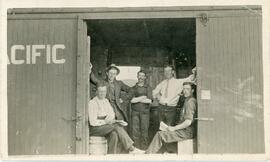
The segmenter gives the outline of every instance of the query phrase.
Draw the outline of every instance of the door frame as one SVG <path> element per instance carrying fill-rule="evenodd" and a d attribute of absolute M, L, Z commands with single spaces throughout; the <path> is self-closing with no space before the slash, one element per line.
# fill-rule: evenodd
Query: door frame
<path fill-rule="evenodd" d="M 76 54 L 77 62 L 77 78 L 76 89 L 77 87 L 76 94 L 76 115 L 75 119 L 76 121 L 75 132 L 76 150 L 76 154 L 87 154 L 88 152 L 89 135 L 88 122 L 88 112 L 87 108 L 89 96 L 89 80 L 88 67 L 90 60 L 90 54 L 86 53 L 88 52 L 87 47 L 87 29 L 86 22 L 79 16 L 78 15 L 77 22 L 77 27 L 78 31 L 77 40 L 77 56 Z"/>

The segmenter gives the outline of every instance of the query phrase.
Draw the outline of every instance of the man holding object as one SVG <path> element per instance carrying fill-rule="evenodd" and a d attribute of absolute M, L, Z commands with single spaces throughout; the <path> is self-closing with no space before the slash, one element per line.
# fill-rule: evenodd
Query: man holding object
<path fill-rule="evenodd" d="M 132 138 L 134 141 L 134 145 L 140 149 L 144 149 L 143 150 L 147 149 L 149 142 L 148 138 L 148 134 L 150 115 L 150 103 L 152 102 L 151 97 L 152 99 L 152 91 L 151 87 L 147 84 L 146 83 L 146 72 L 142 70 L 140 70 L 137 74 L 138 81 L 131 91 L 132 93 L 131 107 L 132 111 L 131 116 L 132 126 L 131 128 Z"/>
<path fill-rule="evenodd" d="M 181 112 L 180 117 L 180 119 L 178 125 L 165 127 L 168 130 L 162 131 L 158 131 L 154 137 L 150 145 L 146 151 L 147 154 L 153 153 L 157 153 L 162 147 L 164 144 L 171 143 L 188 139 L 194 138 L 195 128 L 194 118 L 196 117 L 196 113 L 197 105 L 196 100 L 193 95 L 195 90 L 195 86 L 193 83 L 189 82 L 184 82 L 183 85 L 183 91 L 185 99 L 184 105 Z"/>

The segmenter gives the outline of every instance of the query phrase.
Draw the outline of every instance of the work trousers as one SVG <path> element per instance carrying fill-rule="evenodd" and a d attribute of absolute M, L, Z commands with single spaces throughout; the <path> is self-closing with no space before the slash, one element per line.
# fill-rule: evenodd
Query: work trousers
<path fill-rule="evenodd" d="M 120 126 L 117 124 L 105 124 L 107 125 L 97 126 L 91 126 L 90 129 L 90 135 L 93 136 L 105 136 L 107 140 L 108 144 L 108 152 L 109 154 L 113 154 L 122 153 L 122 151 L 121 147 L 127 152 L 132 147 L 134 142 L 132 140 L 122 126 Z"/>
<path fill-rule="evenodd" d="M 193 138 L 193 136 L 194 136 L 192 131 L 184 129 L 180 130 L 172 131 L 158 131 L 154 137 L 147 150 L 146 151 L 147 155 L 148 154 L 158 153 L 162 147 L 162 146 L 166 146 L 168 144 L 172 144 L 176 142 L 184 140 Z"/>
<path fill-rule="evenodd" d="M 132 113 L 132 129 L 131 134 L 132 132 L 132 138 L 134 141 L 134 146 L 143 150 L 146 150 L 148 146 L 149 142 L 148 130 L 149 128 L 149 122 L 150 118 L 149 111 L 137 111 L 133 110 Z"/>
<path fill-rule="evenodd" d="M 176 122 L 177 111 L 176 110 L 176 106 L 169 106 L 163 105 L 159 105 L 159 122 L 163 121 L 166 124 L 170 126 L 174 126 Z"/>

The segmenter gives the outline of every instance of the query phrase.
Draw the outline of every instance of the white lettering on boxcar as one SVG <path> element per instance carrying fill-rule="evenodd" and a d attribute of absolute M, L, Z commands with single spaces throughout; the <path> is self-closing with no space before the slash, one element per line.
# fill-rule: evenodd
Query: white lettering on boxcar
<path fill-rule="evenodd" d="M 40 49 L 38 50 L 45 49 L 45 45 L 32 45 L 32 64 L 36 64 L 36 57 L 40 57 L 41 55 L 41 53 L 36 50 Z"/>
<path fill-rule="evenodd" d="M 18 64 L 16 65 L 23 64 L 37 64 L 38 61 L 36 60 L 40 59 L 39 62 L 41 61 L 45 61 L 47 65 L 48 64 L 54 63 L 55 64 L 62 64 L 66 62 L 65 58 L 60 58 L 59 53 L 63 54 L 65 53 L 60 51 L 65 49 L 65 45 L 63 44 L 56 44 L 54 45 L 15 45 L 11 46 L 10 60 L 8 56 L 8 64 Z M 41 56 L 46 55 L 43 57 Z"/>
<path fill-rule="evenodd" d="M 15 45 L 11 47 L 11 63 L 14 64 L 23 64 L 24 62 L 24 60 L 22 60 L 16 59 L 16 51 L 21 50 L 25 50 L 25 47 L 22 45 Z"/>
<path fill-rule="evenodd" d="M 52 49 L 52 61 L 56 64 L 61 64 L 65 63 L 65 59 L 57 59 L 57 55 L 56 57 L 57 53 L 57 49 L 65 49 L 65 46 L 62 44 L 57 44 L 53 46 Z"/>

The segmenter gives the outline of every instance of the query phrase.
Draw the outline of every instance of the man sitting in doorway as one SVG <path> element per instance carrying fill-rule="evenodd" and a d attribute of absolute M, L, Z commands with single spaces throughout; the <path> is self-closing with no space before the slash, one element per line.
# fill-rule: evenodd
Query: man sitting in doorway
<path fill-rule="evenodd" d="M 119 143 L 122 145 L 125 150 L 132 154 L 138 154 L 143 153 L 143 151 L 138 149 L 133 146 L 133 142 L 134 143 L 122 126 L 128 124 L 122 120 L 115 120 L 115 114 L 113 109 L 110 103 L 106 98 L 107 90 L 106 83 L 100 81 L 97 85 L 97 96 L 95 97 L 91 100 L 89 102 L 88 108 L 90 128 L 90 135 L 93 136 L 104 136 L 107 138 L 108 144 L 108 153 L 110 154 L 114 154 L 119 153 L 118 149 Z"/>
<path fill-rule="evenodd" d="M 194 73 L 187 78 L 181 79 L 176 79 L 175 76 L 175 70 L 173 66 L 171 65 L 166 65 L 164 68 L 164 72 L 165 80 L 164 80 L 159 84 L 156 87 L 153 91 L 153 98 L 157 98 L 159 102 L 159 122 L 163 121 L 166 125 L 172 126 L 175 124 L 176 120 L 176 116 L 177 112 L 176 107 L 181 93 L 183 89 L 183 83 L 186 82 L 194 82 L 196 79 L 196 68 L 195 68 L 191 71 Z"/>
<path fill-rule="evenodd" d="M 137 74 L 138 81 L 134 87 L 132 87 L 131 94 L 132 92 L 131 109 L 131 124 L 132 122 L 131 130 L 132 138 L 134 141 L 134 146 L 138 147 L 140 149 L 146 150 L 148 146 L 149 142 L 148 138 L 148 134 L 150 115 L 150 103 L 152 102 L 151 97 L 152 99 L 152 90 L 150 86 L 146 83 L 146 72 L 142 70 L 140 70 Z"/>
<path fill-rule="evenodd" d="M 178 125 L 174 126 L 167 126 L 166 130 L 157 132 L 148 148 L 145 153 L 147 154 L 156 153 L 161 149 L 164 144 L 171 143 L 188 139 L 194 138 L 195 128 L 194 118 L 196 117 L 197 102 L 193 95 L 195 90 L 195 86 L 193 83 L 189 82 L 184 82 L 183 85 L 183 92 L 185 99 L 184 105 L 180 114 L 180 119 Z"/>

